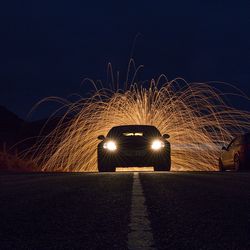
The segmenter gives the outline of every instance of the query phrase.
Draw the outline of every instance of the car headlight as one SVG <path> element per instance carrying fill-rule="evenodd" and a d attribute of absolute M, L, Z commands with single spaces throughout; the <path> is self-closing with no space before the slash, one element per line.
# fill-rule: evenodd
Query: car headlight
<path fill-rule="evenodd" d="M 115 151 L 117 148 L 116 143 L 113 141 L 107 141 L 109 142 L 105 142 L 103 145 L 103 148 L 108 150 L 111 151 Z"/>
<path fill-rule="evenodd" d="M 159 150 L 165 146 L 164 142 L 163 142 L 160 140 L 154 140 L 151 145 L 151 149 L 156 151 Z"/>

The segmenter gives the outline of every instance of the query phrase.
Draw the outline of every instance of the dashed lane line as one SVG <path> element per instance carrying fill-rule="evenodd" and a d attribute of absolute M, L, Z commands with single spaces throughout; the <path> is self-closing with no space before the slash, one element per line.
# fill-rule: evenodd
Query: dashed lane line
<path fill-rule="evenodd" d="M 151 226 L 148 217 L 148 212 L 146 207 L 144 194 L 138 173 L 135 172 L 133 176 L 132 200 L 131 206 L 130 219 L 128 238 L 128 249 L 135 250 L 139 249 L 150 250 L 156 249 L 154 243 Z"/>

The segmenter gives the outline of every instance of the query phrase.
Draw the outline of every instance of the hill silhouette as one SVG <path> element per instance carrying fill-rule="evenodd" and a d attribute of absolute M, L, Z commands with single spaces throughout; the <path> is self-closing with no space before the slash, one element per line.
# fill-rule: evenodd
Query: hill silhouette
<path fill-rule="evenodd" d="M 60 120 L 60 117 L 56 117 L 50 120 L 46 119 L 30 122 L 24 120 L 20 118 L 14 113 L 9 110 L 4 106 L 0 106 L 0 152 L 4 149 L 8 151 L 24 150 L 28 148 L 33 145 L 37 140 L 39 136 L 44 136 L 50 133 L 56 126 Z"/>

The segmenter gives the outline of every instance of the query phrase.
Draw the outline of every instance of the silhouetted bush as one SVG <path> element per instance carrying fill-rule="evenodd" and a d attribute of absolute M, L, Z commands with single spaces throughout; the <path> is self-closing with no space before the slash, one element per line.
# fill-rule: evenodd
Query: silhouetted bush
<path fill-rule="evenodd" d="M 41 171 L 41 168 L 36 165 L 32 160 L 27 159 L 23 159 L 19 157 L 17 153 L 15 154 L 11 154 L 3 150 L 4 151 L 0 152 L 0 171 L 9 172 L 36 172 Z"/>

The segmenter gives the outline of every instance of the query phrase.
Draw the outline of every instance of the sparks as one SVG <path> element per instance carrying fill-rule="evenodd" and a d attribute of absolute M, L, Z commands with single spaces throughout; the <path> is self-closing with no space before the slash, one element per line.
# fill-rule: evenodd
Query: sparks
<path fill-rule="evenodd" d="M 172 170 L 217 170 L 219 154 L 223 144 L 227 142 L 234 136 L 250 129 L 250 112 L 237 109 L 229 106 L 224 102 L 223 93 L 209 84 L 195 83 L 189 84 L 182 79 L 176 79 L 170 82 L 162 76 L 157 80 L 151 80 L 146 87 L 138 83 L 125 84 L 124 90 L 97 89 L 95 94 L 91 98 L 83 99 L 75 103 L 66 102 L 67 112 L 53 132 L 37 144 L 33 149 L 33 159 L 41 166 L 44 171 L 97 171 L 97 136 L 106 134 L 113 126 L 134 124 L 143 125 L 155 125 L 162 134 L 169 134 L 172 151 L 171 155 L 172 161 Z M 66 116 L 71 113 L 77 114 L 65 125 L 64 121 Z M 164 79 L 163 85 L 158 83 Z"/>

